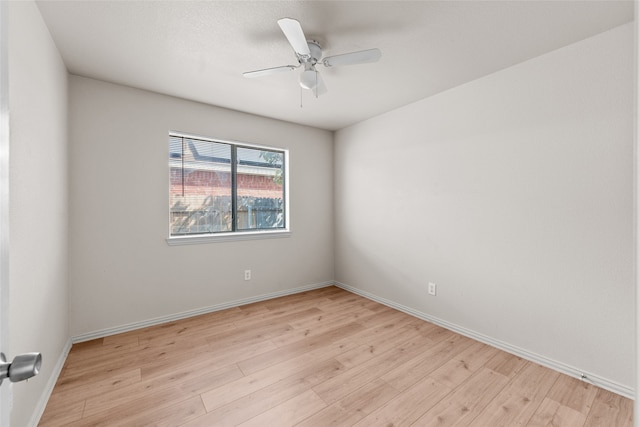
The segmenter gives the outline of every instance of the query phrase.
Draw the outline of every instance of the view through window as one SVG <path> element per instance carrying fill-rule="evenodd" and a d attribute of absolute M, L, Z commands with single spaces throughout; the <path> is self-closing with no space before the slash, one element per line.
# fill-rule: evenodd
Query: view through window
<path fill-rule="evenodd" d="M 285 229 L 287 224 L 285 204 L 286 200 L 285 174 L 286 150 L 247 146 L 232 142 L 209 140 L 175 134 L 170 134 L 169 142 L 170 190 L 170 236 L 183 236 Z"/>

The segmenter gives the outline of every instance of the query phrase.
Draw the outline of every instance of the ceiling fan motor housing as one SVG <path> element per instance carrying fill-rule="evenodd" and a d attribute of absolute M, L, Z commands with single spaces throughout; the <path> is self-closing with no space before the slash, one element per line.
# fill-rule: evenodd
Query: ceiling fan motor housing
<path fill-rule="evenodd" d="M 322 49 L 318 42 L 311 40 L 306 42 L 308 46 L 310 51 L 310 58 L 306 58 L 300 57 L 299 59 L 300 63 L 308 62 L 314 65 L 321 59 L 322 55 Z"/>

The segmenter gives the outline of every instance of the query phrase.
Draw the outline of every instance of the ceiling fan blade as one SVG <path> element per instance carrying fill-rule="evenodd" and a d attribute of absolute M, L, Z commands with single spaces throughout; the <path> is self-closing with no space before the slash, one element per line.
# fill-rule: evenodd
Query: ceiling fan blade
<path fill-rule="evenodd" d="M 337 66 L 358 64 L 375 62 L 379 60 L 381 56 L 381 51 L 376 48 L 372 49 L 337 55 L 328 57 L 322 60 L 323 65 L 328 67 Z"/>
<path fill-rule="evenodd" d="M 290 18 L 283 18 L 277 21 L 284 34 L 296 53 L 299 55 L 309 57 L 311 54 L 306 38 L 300 24 L 297 20 Z"/>
<path fill-rule="evenodd" d="M 282 72 L 291 71 L 297 68 L 297 66 L 288 65 L 286 66 L 282 66 L 264 69 L 246 72 L 243 73 L 243 76 L 247 78 L 253 78 L 265 76 Z"/>

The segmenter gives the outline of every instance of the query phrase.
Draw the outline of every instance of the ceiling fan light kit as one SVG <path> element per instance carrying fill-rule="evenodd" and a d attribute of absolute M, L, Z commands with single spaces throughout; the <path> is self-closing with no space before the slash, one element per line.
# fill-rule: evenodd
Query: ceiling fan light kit
<path fill-rule="evenodd" d="M 301 73 L 300 78 L 300 85 L 303 89 L 307 89 L 311 90 L 317 87 L 317 82 L 318 78 L 317 71 L 312 69 L 307 69 Z"/>
<path fill-rule="evenodd" d="M 319 43 L 313 40 L 307 40 L 300 24 L 297 20 L 290 18 L 281 18 L 278 23 L 289 43 L 293 47 L 299 65 L 288 65 L 252 71 L 243 73 L 244 77 L 251 78 L 269 75 L 304 67 L 299 79 L 300 86 L 304 89 L 312 90 L 317 97 L 327 91 L 326 87 L 319 72 L 315 68 L 318 63 L 326 67 L 350 65 L 375 62 L 379 60 L 381 56 L 380 50 L 376 48 L 322 58 L 322 49 Z"/>

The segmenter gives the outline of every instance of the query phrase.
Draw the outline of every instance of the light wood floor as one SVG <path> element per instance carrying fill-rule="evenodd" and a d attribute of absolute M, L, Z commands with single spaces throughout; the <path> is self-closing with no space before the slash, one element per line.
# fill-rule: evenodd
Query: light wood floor
<path fill-rule="evenodd" d="M 41 420 L 40 426 L 236 426 L 405 426 L 458 425 L 487 426 L 632 426 L 632 401 L 337 288 L 330 287 L 160 325 L 74 345 Z"/>

